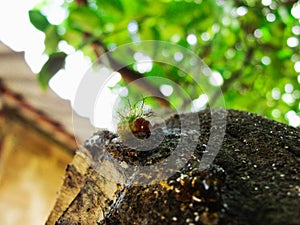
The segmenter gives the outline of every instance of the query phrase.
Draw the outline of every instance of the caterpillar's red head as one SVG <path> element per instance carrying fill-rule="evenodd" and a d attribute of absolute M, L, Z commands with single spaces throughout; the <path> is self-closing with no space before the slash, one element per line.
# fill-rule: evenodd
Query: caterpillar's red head
<path fill-rule="evenodd" d="M 132 134 L 136 137 L 140 139 L 145 139 L 151 136 L 151 123 L 146 118 L 151 116 L 151 112 L 144 113 L 143 109 L 144 105 L 144 98 L 143 97 L 141 106 L 137 106 L 137 104 L 133 105 L 133 108 L 129 103 L 130 107 L 129 114 L 124 116 L 125 115 L 120 115 L 120 121 L 118 125 L 117 131 L 120 137 L 124 140 L 131 136 Z"/>
<path fill-rule="evenodd" d="M 136 136 L 138 138 L 143 139 L 148 138 L 151 134 L 151 123 L 147 120 L 142 117 L 138 117 L 140 118 L 136 118 L 130 126 L 130 128 L 134 136 Z"/>

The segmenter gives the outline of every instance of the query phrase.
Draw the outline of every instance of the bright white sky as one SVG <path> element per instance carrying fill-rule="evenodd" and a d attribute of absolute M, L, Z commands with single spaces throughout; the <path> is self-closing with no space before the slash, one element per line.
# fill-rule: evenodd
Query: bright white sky
<path fill-rule="evenodd" d="M 43 55 L 44 47 L 44 34 L 31 25 L 28 15 L 28 11 L 34 7 L 40 0 L 12 0 L 8 1 L 0 0 L 0 40 L 15 51 L 24 51 L 26 61 L 35 73 L 39 72 L 42 66 L 46 61 L 48 57 Z M 50 86 L 61 98 L 70 100 L 73 106 L 74 104 L 74 98 L 76 94 L 77 88 L 80 83 L 83 76 L 92 63 L 80 52 L 76 52 L 71 48 L 63 43 L 59 46 L 68 53 L 73 53 L 67 58 L 66 65 L 66 70 L 59 71 L 50 81 Z M 112 106 L 116 98 L 116 95 L 112 95 L 108 88 L 107 90 L 104 90 L 106 97 L 106 101 L 101 103 L 101 110 L 99 107 L 95 107 L 95 112 L 93 112 L 99 116 L 93 118 L 93 123 L 98 127 L 112 129 Z M 60 0 L 53 2 L 52 6 L 48 8 L 50 15 L 49 19 L 51 23 L 59 23 L 64 17 L 64 13 L 61 9 L 59 14 L 57 14 L 59 7 Z M 84 112 L 79 112 L 76 110 L 82 116 L 87 117 Z M 51 11 L 56 13 L 56 16 L 51 16 Z"/>
<path fill-rule="evenodd" d="M 0 28 L 0 40 L 16 51 L 25 51 L 27 57 L 30 56 L 29 61 L 35 61 L 35 65 L 31 65 L 36 72 L 41 64 L 48 58 L 41 58 L 41 54 L 44 48 L 43 40 L 44 36 L 41 32 L 38 31 L 30 24 L 28 16 L 28 10 L 34 6 L 38 1 L 36 0 L 29 0 L 23 1 L 19 0 L 14 0 L 8 1 L 0 0 Z"/>
<path fill-rule="evenodd" d="M 47 56 L 43 55 L 44 47 L 44 34 L 34 28 L 29 21 L 28 10 L 32 9 L 40 0 L 0 0 L 0 40 L 11 48 L 16 51 L 24 51 L 26 60 L 33 72 L 37 73 L 47 59 Z M 68 53 L 74 53 L 67 58 L 66 70 L 60 72 L 50 81 L 50 86 L 61 98 L 68 99 L 74 104 L 74 97 L 76 94 L 78 85 L 79 85 L 83 76 L 92 63 L 79 52 L 77 52 L 63 43 L 59 46 Z M 107 102 L 101 102 L 101 109 L 96 107 L 95 112 L 98 115 L 97 118 L 101 118 L 101 121 L 93 121 L 96 126 L 110 128 L 112 123 L 112 107 L 116 99 L 116 95 L 112 95 L 108 89 L 104 91 L 107 95 Z M 53 0 L 47 10 L 49 16 L 48 18 L 51 23 L 60 23 L 66 13 L 58 7 L 63 0 Z M 286 115 L 289 120 L 291 126 L 300 126 L 300 118 L 294 111 L 290 111 Z M 300 3 L 295 7 L 294 7 L 291 13 L 295 18 L 300 19 Z M 262 0 L 263 5 L 267 5 L 273 1 L 269 0 Z M 295 64 L 295 70 L 300 71 L 299 62 Z M 194 37 L 188 36 L 187 39 L 188 40 Z M 86 116 L 83 112 L 80 114 Z M 293 42 L 292 38 L 289 42 Z"/>
<path fill-rule="evenodd" d="M 36 29 L 30 23 L 28 15 L 28 10 L 32 9 L 40 0 L 28 0 L 24 1 L 20 0 L 11 0 L 1 4 L 0 11 L 0 40 L 16 51 L 24 51 L 26 61 L 35 73 L 39 72 L 42 66 L 47 61 L 47 56 L 43 55 L 44 47 L 44 34 Z M 76 90 L 73 87 L 78 85 L 81 77 L 90 65 L 90 62 L 86 59 L 79 52 L 68 57 L 68 75 L 63 76 L 61 71 L 51 82 L 51 86 L 63 99 L 72 99 Z M 76 53 L 70 48 L 68 53 Z M 72 68 L 69 64 L 72 63 Z M 67 83 L 70 85 L 63 85 Z M 72 74 L 72 77 L 69 75 Z"/>

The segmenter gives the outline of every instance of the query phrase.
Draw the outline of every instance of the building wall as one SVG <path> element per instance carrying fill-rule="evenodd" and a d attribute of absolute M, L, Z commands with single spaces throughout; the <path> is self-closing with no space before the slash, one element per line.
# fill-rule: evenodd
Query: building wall
<path fill-rule="evenodd" d="M 61 186 L 66 165 L 72 160 L 72 154 L 67 148 L 51 139 L 51 135 L 44 134 L 37 129 L 38 124 L 29 123 L 16 115 L 12 116 L 7 112 L 0 113 L 0 225 L 13 225 L 17 224 L 30 225 L 37 225 L 44 224 L 55 202 L 58 193 L 57 192 Z"/>

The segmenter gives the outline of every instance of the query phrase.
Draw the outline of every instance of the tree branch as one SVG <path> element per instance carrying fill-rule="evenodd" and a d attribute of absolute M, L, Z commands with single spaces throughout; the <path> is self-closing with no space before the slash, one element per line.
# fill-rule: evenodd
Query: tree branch
<path fill-rule="evenodd" d="M 88 4 L 87 0 L 76 0 L 77 5 L 80 6 L 87 6 Z"/>
<path fill-rule="evenodd" d="M 129 83 L 133 81 L 138 80 L 145 77 L 143 75 L 123 65 L 108 54 L 108 59 L 112 69 L 117 70 L 121 74 L 123 78 L 126 83 Z M 151 94 L 159 103 L 160 105 L 164 107 L 168 107 L 170 106 L 169 101 L 165 100 L 165 96 L 160 92 L 160 90 L 149 82 L 148 83 L 145 79 L 141 79 L 138 84 L 140 85 L 137 87 L 147 93 Z M 99 40 L 95 40 L 92 44 L 95 54 L 99 58 L 103 52 L 108 52 L 108 50 L 103 43 L 102 44 Z"/>

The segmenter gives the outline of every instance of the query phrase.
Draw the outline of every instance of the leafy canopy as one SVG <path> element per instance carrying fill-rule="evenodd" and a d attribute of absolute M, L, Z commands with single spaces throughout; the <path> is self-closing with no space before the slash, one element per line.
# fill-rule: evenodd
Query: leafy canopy
<path fill-rule="evenodd" d="M 45 33 L 45 51 L 49 56 L 49 60 L 42 69 L 39 75 L 39 81 L 44 86 L 59 69 L 64 66 L 65 55 L 59 47 L 59 42 L 64 41 L 94 60 L 102 53 L 116 46 L 140 40 L 162 40 L 178 44 L 195 52 L 212 69 L 214 76 L 221 82 L 214 85 L 220 85 L 228 108 L 240 109 L 258 113 L 279 121 L 292 123 L 292 118 L 299 118 L 299 105 L 300 92 L 299 88 L 300 74 L 299 36 L 300 32 L 300 1 L 286 0 L 264 0 L 260 1 L 252 0 L 159 0 L 155 1 L 143 0 L 66 0 L 59 5 L 66 13 L 65 19 L 59 24 L 53 24 L 49 23 L 46 7 L 54 1 L 45 1 L 29 12 L 30 20 L 34 26 Z M 157 75 L 170 79 L 178 84 L 186 90 L 192 99 L 197 99 L 203 94 L 201 89 L 193 87 L 193 80 L 188 76 L 183 75 L 181 70 L 165 65 L 154 64 L 151 70 L 142 73 L 143 77 Z M 174 104 L 182 104 L 177 96 L 173 96 Z M 220 93 L 215 93 L 213 101 L 217 102 Z M 130 67 L 129 70 L 138 73 L 135 67 Z"/>

